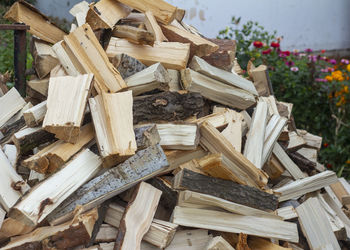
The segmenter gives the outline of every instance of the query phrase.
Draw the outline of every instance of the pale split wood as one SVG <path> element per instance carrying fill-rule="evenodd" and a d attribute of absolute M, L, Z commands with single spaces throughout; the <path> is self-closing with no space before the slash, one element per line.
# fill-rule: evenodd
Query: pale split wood
<path fill-rule="evenodd" d="M 72 16 L 76 16 L 76 14 L 83 12 L 85 12 L 85 15 L 89 9 L 89 3 L 85 1 L 82 1 L 78 3 L 73 6 L 69 11 L 69 12 Z"/>
<path fill-rule="evenodd" d="M 177 231 L 172 241 L 169 246 L 164 249 L 167 250 L 179 250 L 177 249 L 186 250 L 202 250 L 206 248 L 209 242 L 212 238 L 212 235 L 208 233 L 208 230 L 200 229 L 194 229 L 190 230 L 189 229 L 185 230 L 181 230 Z"/>
<path fill-rule="evenodd" d="M 216 236 L 208 243 L 207 250 L 235 250 L 224 238 L 220 236 Z"/>
<path fill-rule="evenodd" d="M 63 40 L 56 43 L 52 46 L 52 48 L 61 64 L 67 74 L 71 76 L 75 76 L 79 75 L 82 70 L 77 63 L 73 63 L 74 57 L 72 53 Z"/>
<path fill-rule="evenodd" d="M 0 206 L 0 229 L 2 226 L 3 222 L 5 218 L 6 213 Z M 1 235 L 1 231 L 0 233 Z"/>
<path fill-rule="evenodd" d="M 289 220 L 297 218 L 298 216 L 296 212 L 296 211 L 293 206 L 285 206 L 287 207 L 283 207 L 279 208 L 275 211 L 277 215 L 282 217 L 285 220 Z"/>
<path fill-rule="evenodd" d="M 267 97 L 261 96 L 259 97 L 259 101 L 261 101 L 266 102 L 268 106 L 268 110 L 269 116 L 270 117 L 274 115 L 280 115 L 277 107 L 276 100 L 275 96 L 271 95 Z"/>
<path fill-rule="evenodd" d="M 19 93 L 18 92 L 15 87 L 12 87 L 4 96 L 0 97 L 0 127 L 2 126 L 14 115 L 26 105 L 26 103 Z"/>
<path fill-rule="evenodd" d="M 303 147 L 299 149 L 296 152 L 298 153 L 307 159 L 313 162 L 317 163 L 317 154 L 318 150 L 314 148 L 309 148 Z"/>
<path fill-rule="evenodd" d="M 18 155 L 17 149 L 15 145 L 10 144 L 6 144 L 2 146 L 2 149 L 4 153 L 8 159 L 12 167 L 16 169 L 16 166 Z"/>
<path fill-rule="evenodd" d="M 40 125 L 44 118 L 47 110 L 46 103 L 47 105 L 47 101 L 44 101 L 23 112 L 23 116 L 27 126 L 30 127 L 34 127 Z"/>
<path fill-rule="evenodd" d="M 9 217 L 4 220 L 0 229 L 0 241 L 5 240 L 11 237 L 21 235 L 26 234 L 34 230 L 34 227 L 30 227 L 19 221 Z"/>
<path fill-rule="evenodd" d="M 297 132 L 303 138 L 306 143 L 305 146 L 313 148 L 316 148 L 318 150 L 321 148 L 322 144 L 322 137 L 320 136 L 315 135 L 310 133 L 305 130 L 298 129 Z"/>
<path fill-rule="evenodd" d="M 59 61 L 55 53 L 52 48 L 52 46 L 41 40 L 33 38 L 33 45 L 31 49 L 33 57 L 33 65 L 38 76 L 40 80 L 41 79 L 47 76 L 53 68 L 59 64 Z"/>
<path fill-rule="evenodd" d="M 279 178 L 283 173 L 287 172 L 288 175 L 289 173 L 289 172 L 285 170 L 285 169 L 278 159 L 277 159 L 275 155 L 272 154 L 268 161 L 264 164 L 263 169 L 268 175 L 271 180 L 274 180 Z"/>
<path fill-rule="evenodd" d="M 272 87 L 270 82 L 266 65 L 261 65 L 251 71 L 252 79 L 253 77 L 253 82 L 260 97 L 261 96 L 268 96 L 272 94 L 273 94 Z"/>
<path fill-rule="evenodd" d="M 290 132 L 289 133 L 289 142 L 287 148 L 288 151 L 295 151 L 305 145 L 306 143 L 302 136 L 300 136 L 296 131 L 292 131 Z"/>
<path fill-rule="evenodd" d="M 112 32 L 112 36 L 114 37 L 123 38 L 134 44 L 141 44 L 139 45 L 147 44 L 151 46 L 154 44 L 155 40 L 154 34 L 144 29 L 145 28 L 136 27 L 129 25 L 116 25 L 113 30 Z"/>
<path fill-rule="evenodd" d="M 147 30 L 153 34 L 154 34 L 155 40 L 157 42 L 161 42 L 168 41 L 168 40 L 164 35 L 161 29 L 152 12 L 153 11 L 147 11 L 143 14 L 145 14 L 145 20 L 144 22 L 147 29 Z"/>
<path fill-rule="evenodd" d="M 118 229 L 108 224 L 102 224 L 97 234 L 94 242 L 97 243 L 102 242 L 114 242 L 116 238 L 118 231 Z"/>
<path fill-rule="evenodd" d="M 281 246 L 275 244 L 268 240 L 256 237 L 249 237 L 248 242 L 248 246 L 249 246 L 251 250 L 297 250 L 297 249 L 281 247 Z"/>

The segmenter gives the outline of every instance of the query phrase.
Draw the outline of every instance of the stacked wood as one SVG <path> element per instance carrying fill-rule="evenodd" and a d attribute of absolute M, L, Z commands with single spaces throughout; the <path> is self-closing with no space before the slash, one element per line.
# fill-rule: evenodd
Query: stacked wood
<path fill-rule="evenodd" d="M 0 97 L 0 106 L 2 107 L 0 110 L 0 127 L 1 127 L 14 115 L 25 106 L 26 103 L 15 88 L 13 88 L 7 92 L 4 96 Z"/>
<path fill-rule="evenodd" d="M 236 50 L 236 43 L 234 40 L 222 39 L 208 39 L 219 46 L 218 50 L 211 54 L 212 55 L 201 57 L 207 62 L 215 67 L 228 71 L 231 71 L 234 62 Z"/>
<path fill-rule="evenodd" d="M 45 77 L 49 74 L 50 74 L 51 70 L 59 64 L 59 62 L 55 53 L 50 45 L 40 40 L 36 39 L 33 40 L 32 51 L 33 57 L 35 70 L 39 78 L 39 79 L 43 79 Z"/>

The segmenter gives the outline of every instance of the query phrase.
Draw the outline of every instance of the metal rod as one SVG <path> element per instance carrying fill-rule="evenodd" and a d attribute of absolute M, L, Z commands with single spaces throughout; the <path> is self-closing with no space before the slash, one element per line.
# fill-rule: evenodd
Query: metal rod
<path fill-rule="evenodd" d="M 26 92 L 26 79 L 25 75 L 26 69 L 26 30 L 20 30 L 16 29 L 18 30 L 14 30 L 14 66 L 15 82 L 15 86 L 16 88 L 22 96 L 25 96 Z"/>

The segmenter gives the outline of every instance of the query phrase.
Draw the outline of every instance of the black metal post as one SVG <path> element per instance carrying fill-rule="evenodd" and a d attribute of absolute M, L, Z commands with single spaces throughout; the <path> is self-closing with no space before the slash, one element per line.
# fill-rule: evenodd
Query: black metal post
<path fill-rule="evenodd" d="M 14 30 L 14 64 L 15 86 L 16 88 L 22 96 L 25 96 L 26 90 L 26 79 L 25 75 L 26 69 L 26 30 Z"/>

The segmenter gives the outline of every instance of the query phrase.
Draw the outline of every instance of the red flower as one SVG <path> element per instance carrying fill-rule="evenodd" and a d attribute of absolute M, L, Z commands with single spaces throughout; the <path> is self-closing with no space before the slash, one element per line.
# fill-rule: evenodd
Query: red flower
<path fill-rule="evenodd" d="M 329 145 L 328 143 L 324 143 L 323 145 L 326 149 Z"/>
<path fill-rule="evenodd" d="M 282 54 L 286 56 L 290 56 L 291 52 L 287 50 L 288 51 L 281 51 Z"/>
<path fill-rule="evenodd" d="M 322 51 L 321 49 L 321 53 L 325 53 L 327 51 L 323 49 Z"/>
<path fill-rule="evenodd" d="M 261 48 L 263 45 L 264 44 L 260 41 L 254 41 L 253 44 L 256 48 Z"/>
<path fill-rule="evenodd" d="M 267 50 L 262 51 L 262 54 L 266 55 L 271 53 L 272 50 L 271 49 L 267 49 Z"/>
<path fill-rule="evenodd" d="M 271 47 L 275 48 L 279 48 L 280 46 L 281 45 L 277 42 L 271 42 L 270 46 L 271 44 Z"/>
<path fill-rule="evenodd" d="M 332 164 L 328 163 L 327 162 L 326 166 L 329 170 L 330 169 L 332 168 Z"/>

